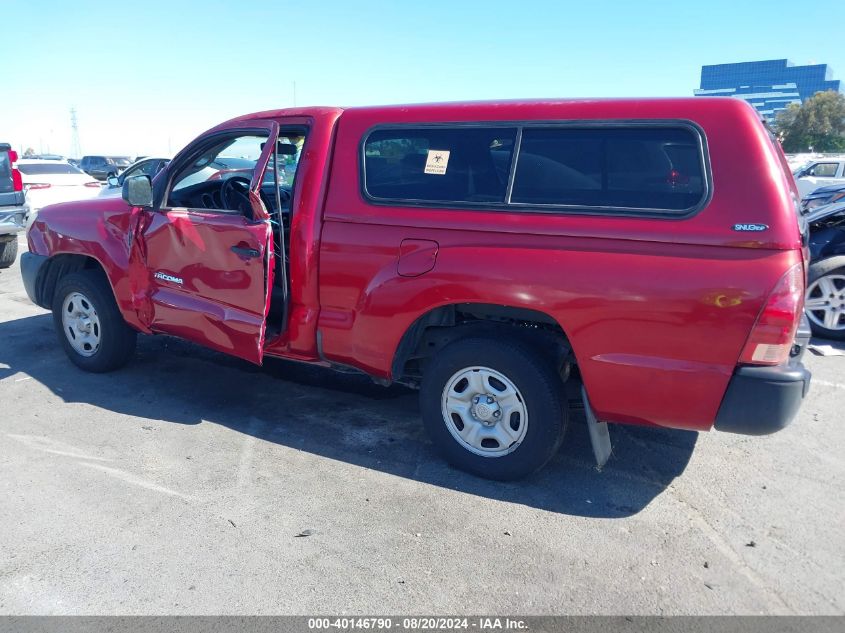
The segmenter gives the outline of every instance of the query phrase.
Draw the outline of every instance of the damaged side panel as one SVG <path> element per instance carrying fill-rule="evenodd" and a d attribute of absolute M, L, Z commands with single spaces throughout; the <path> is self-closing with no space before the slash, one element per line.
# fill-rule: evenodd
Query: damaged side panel
<path fill-rule="evenodd" d="M 140 318 L 152 331 L 171 334 L 260 364 L 265 317 L 267 290 L 266 264 L 268 260 L 269 224 L 248 222 L 243 216 L 196 212 L 183 209 L 172 209 L 146 213 L 139 226 L 140 236 L 135 241 L 130 272 L 134 297 Z"/>

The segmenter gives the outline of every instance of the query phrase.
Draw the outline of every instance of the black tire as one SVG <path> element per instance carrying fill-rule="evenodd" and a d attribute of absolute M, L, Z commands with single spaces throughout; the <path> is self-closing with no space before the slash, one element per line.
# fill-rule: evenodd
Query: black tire
<path fill-rule="evenodd" d="M 18 246 L 17 235 L 14 235 L 10 241 L 0 242 L 0 269 L 4 269 L 10 267 L 14 262 L 17 256 L 18 250 Z"/>
<path fill-rule="evenodd" d="M 808 272 L 808 289 L 806 301 L 811 300 L 811 293 L 815 298 L 820 290 L 813 289 L 813 284 L 823 277 L 845 277 L 845 266 L 841 266 L 843 259 L 838 257 L 827 260 L 817 261 L 810 266 Z M 809 318 L 811 328 L 814 335 L 822 338 L 836 340 L 845 340 L 845 329 L 830 329 L 817 322 L 823 320 L 822 313 L 814 313 L 809 307 L 805 309 Z M 845 286 L 840 279 L 836 281 L 838 294 L 833 300 L 840 301 L 840 297 L 845 294 Z M 844 318 L 840 316 L 840 324 Z"/>
<path fill-rule="evenodd" d="M 108 372 L 121 367 L 129 361 L 135 351 L 137 333 L 126 324 L 116 304 L 112 290 L 104 274 L 97 270 L 84 270 L 66 275 L 58 281 L 53 299 L 52 308 L 54 324 L 60 342 L 71 361 L 80 368 L 86 371 L 98 373 Z M 95 312 L 98 323 L 97 334 L 99 338 L 99 345 L 92 355 L 85 355 L 77 351 L 70 342 L 69 337 L 73 333 L 65 333 L 62 316 L 65 299 L 74 293 L 80 293 Z"/>
<path fill-rule="evenodd" d="M 522 478 L 542 468 L 554 455 L 562 442 L 568 420 L 568 414 L 562 381 L 550 362 L 528 345 L 512 340 L 497 340 L 489 338 L 470 338 L 453 342 L 433 358 L 423 377 L 420 393 L 420 404 L 424 425 L 436 449 L 454 466 L 481 477 L 504 481 Z M 494 457 L 476 454 L 459 442 L 448 428 L 442 407 L 444 391 L 457 372 L 471 367 L 483 367 L 491 369 L 506 377 L 517 389 L 526 408 L 527 425 L 523 439 L 507 448 L 513 452 Z"/>

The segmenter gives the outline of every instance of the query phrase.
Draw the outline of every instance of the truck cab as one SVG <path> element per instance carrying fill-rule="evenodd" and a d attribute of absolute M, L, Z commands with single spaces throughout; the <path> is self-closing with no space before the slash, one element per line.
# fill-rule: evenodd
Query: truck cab
<path fill-rule="evenodd" d="M 364 373 L 380 384 L 400 383 L 419 389 L 422 420 L 434 444 L 450 462 L 472 473 L 496 479 L 520 478 L 542 467 L 560 446 L 570 417 L 564 386 L 577 380 L 590 421 L 705 431 L 711 428 L 754 435 L 774 432 L 790 423 L 811 381 L 800 360 L 809 335 L 803 311 L 807 256 L 795 185 L 779 147 L 747 104 L 733 99 L 549 101 L 275 110 L 238 117 L 207 131 L 181 151 L 159 175 L 126 178 L 121 197 L 46 207 L 28 233 L 29 251 L 22 260 L 23 282 L 33 302 L 51 310 L 60 341 L 72 362 L 88 371 L 110 371 L 131 359 L 138 333 L 172 335 L 260 364 L 267 355 Z M 738 166 L 750 161 L 762 166 L 749 177 Z"/>

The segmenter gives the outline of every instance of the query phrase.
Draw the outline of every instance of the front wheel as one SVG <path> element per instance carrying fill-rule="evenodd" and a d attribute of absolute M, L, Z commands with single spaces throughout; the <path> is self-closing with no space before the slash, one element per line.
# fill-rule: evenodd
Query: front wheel
<path fill-rule="evenodd" d="M 71 361 L 83 370 L 99 373 L 111 371 L 126 364 L 134 352 L 137 337 L 136 332 L 127 325 L 117 307 L 111 288 L 103 274 L 95 270 L 82 270 L 61 278 L 57 285 L 52 306 L 54 324 L 60 341 Z"/>
<path fill-rule="evenodd" d="M 808 286 L 805 298 L 805 311 L 809 319 L 812 331 L 815 335 L 826 339 L 845 340 L 845 267 L 831 268 L 829 264 L 834 263 L 822 260 L 813 264 L 808 271 Z"/>
<path fill-rule="evenodd" d="M 537 471 L 551 459 L 559 447 L 566 429 L 567 415 L 561 380 L 550 363 L 530 347 L 517 342 L 482 338 L 455 341 L 433 358 L 423 377 L 420 393 L 421 411 L 426 429 L 438 451 L 456 467 L 482 477 L 499 480 L 518 479 Z"/>

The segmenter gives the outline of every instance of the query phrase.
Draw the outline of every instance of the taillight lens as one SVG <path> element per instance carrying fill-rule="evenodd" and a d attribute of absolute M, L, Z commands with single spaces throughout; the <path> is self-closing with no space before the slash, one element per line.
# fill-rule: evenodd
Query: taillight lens
<path fill-rule="evenodd" d="M 27 185 L 27 191 L 51 188 L 51 184 L 47 183 L 31 183 Z"/>
<path fill-rule="evenodd" d="M 11 171 L 13 186 L 13 191 L 23 191 L 23 185 L 21 173 L 16 169 L 14 168 L 14 164 L 18 159 L 17 151 L 11 150 L 8 153 L 10 163 L 12 168 Z"/>
<path fill-rule="evenodd" d="M 96 188 L 100 188 L 101 186 L 99 182 L 97 181 L 94 181 L 85 183 L 86 188 L 87 187 Z"/>
<path fill-rule="evenodd" d="M 803 309 L 804 295 L 804 279 L 803 266 L 799 263 L 790 268 L 771 292 L 753 328 L 740 357 L 740 363 L 758 365 L 777 365 L 787 361 Z"/>

